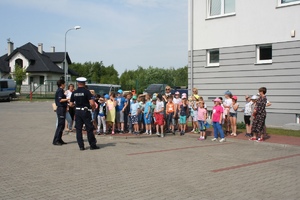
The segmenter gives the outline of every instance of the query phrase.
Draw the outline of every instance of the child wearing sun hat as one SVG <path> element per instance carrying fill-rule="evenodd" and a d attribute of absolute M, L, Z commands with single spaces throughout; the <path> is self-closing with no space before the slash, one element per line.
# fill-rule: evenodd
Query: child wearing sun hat
<path fill-rule="evenodd" d="M 217 99 L 214 99 L 214 105 L 212 115 L 212 119 L 214 130 L 214 139 L 213 137 L 212 141 L 217 141 L 218 137 L 219 132 L 220 134 L 220 138 L 221 138 L 219 142 L 224 142 L 226 141 L 224 135 L 224 133 L 222 129 L 223 111 L 223 109 L 221 105 L 221 100 L 219 98 L 215 98 Z"/>
<path fill-rule="evenodd" d="M 251 134 L 251 121 L 252 109 L 251 109 L 253 102 L 251 101 L 251 97 L 248 95 L 246 95 L 245 98 L 246 102 L 245 106 L 243 110 L 244 114 L 244 120 L 246 127 L 246 132 L 245 136 L 248 137 L 252 137 Z"/>
<path fill-rule="evenodd" d="M 189 114 L 189 107 L 187 101 L 187 97 L 186 93 L 183 93 L 182 96 L 182 102 L 179 108 L 179 112 L 180 130 L 181 130 L 180 134 L 181 136 L 185 134 L 187 117 Z"/>

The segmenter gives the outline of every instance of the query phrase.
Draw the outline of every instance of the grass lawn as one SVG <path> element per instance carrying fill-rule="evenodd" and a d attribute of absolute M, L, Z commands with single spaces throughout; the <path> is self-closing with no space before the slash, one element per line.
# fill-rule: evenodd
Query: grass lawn
<path fill-rule="evenodd" d="M 267 127 L 267 133 L 271 135 L 278 135 L 289 136 L 300 137 L 300 130 L 288 130 L 280 128 L 272 128 Z M 238 128 L 237 132 L 240 133 L 245 133 L 245 129 Z M 192 124 L 190 123 L 188 123 L 188 124 L 190 128 Z M 213 131 L 213 129 L 211 128 L 208 130 Z"/>
<path fill-rule="evenodd" d="M 291 136 L 300 137 L 300 131 L 298 130 L 289 130 L 278 128 L 267 128 L 267 133 L 271 135 L 280 135 Z"/>
<path fill-rule="evenodd" d="M 268 128 L 267 126 L 267 133 L 270 135 L 278 135 L 289 136 L 300 137 L 300 131 L 298 130 L 288 130 L 280 128 Z M 238 129 L 237 132 L 245 133 L 245 129 Z"/>

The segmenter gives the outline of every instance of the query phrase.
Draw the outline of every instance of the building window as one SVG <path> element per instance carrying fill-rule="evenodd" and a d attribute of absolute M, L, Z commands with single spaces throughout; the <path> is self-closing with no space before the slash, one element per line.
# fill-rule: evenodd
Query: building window
<path fill-rule="evenodd" d="M 279 7 L 281 5 L 282 6 L 289 5 L 300 4 L 300 0 L 278 0 Z"/>
<path fill-rule="evenodd" d="M 219 49 L 211 49 L 213 50 L 208 50 L 207 53 L 207 67 L 215 67 L 219 66 Z"/>
<path fill-rule="evenodd" d="M 268 63 L 272 63 L 272 45 L 258 45 L 257 48 L 257 63 L 259 64 Z"/>
<path fill-rule="evenodd" d="M 21 59 L 16 59 L 15 61 L 15 65 L 17 65 L 22 68 L 23 68 L 23 60 Z"/>
<path fill-rule="evenodd" d="M 297 114 L 296 117 L 296 123 L 299 124 L 300 124 L 300 114 Z"/>
<path fill-rule="evenodd" d="M 235 14 L 235 0 L 208 0 L 208 17 L 212 17 L 225 16 Z"/>

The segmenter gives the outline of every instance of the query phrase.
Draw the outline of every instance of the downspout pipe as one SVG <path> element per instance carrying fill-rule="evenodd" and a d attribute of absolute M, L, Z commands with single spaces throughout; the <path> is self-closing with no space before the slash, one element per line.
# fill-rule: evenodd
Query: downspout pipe
<path fill-rule="evenodd" d="M 193 35 L 193 28 L 194 22 L 193 24 L 194 12 L 194 8 L 193 10 L 194 4 L 194 0 L 190 0 L 190 9 L 189 7 L 190 11 L 190 81 L 191 85 L 190 83 L 191 89 L 190 87 L 191 93 L 192 95 L 192 90 L 194 86 L 193 81 L 194 81 L 193 72 L 194 71 L 193 68 L 193 45 L 194 41 L 192 40 L 194 40 Z"/>

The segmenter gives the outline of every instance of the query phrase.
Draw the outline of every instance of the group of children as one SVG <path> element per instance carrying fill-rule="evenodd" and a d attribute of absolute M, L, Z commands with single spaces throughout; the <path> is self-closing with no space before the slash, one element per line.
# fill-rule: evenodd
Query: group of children
<path fill-rule="evenodd" d="M 188 118 L 191 116 L 193 118 L 194 130 L 196 132 L 200 132 L 200 140 L 204 140 L 205 136 L 207 113 L 206 106 L 201 96 L 194 95 L 188 99 L 186 93 L 182 93 L 181 97 L 179 92 L 177 92 L 173 95 L 169 94 L 153 94 L 151 97 L 149 94 L 136 96 L 129 93 L 123 95 L 123 90 L 118 90 L 117 95 L 113 92 L 108 95 L 101 96 L 99 95 L 94 96 L 94 101 L 96 105 L 96 110 L 92 112 L 95 127 L 97 130 L 97 134 L 107 134 L 109 131 L 112 134 L 118 133 L 122 134 L 126 132 L 137 134 L 143 133 L 151 135 L 155 132 L 157 136 L 164 137 L 166 133 L 172 133 L 175 135 L 176 130 L 180 132 L 180 135 L 184 135 L 187 129 Z"/>
<path fill-rule="evenodd" d="M 111 131 L 111 135 L 117 133 L 122 134 L 126 132 L 136 134 L 144 133 L 150 135 L 155 132 L 157 136 L 164 137 L 166 133 L 173 133 L 175 136 L 175 131 L 179 131 L 180 135 L 184 135 L 187 129 L 188 119 L 191 118 L 193 128 L 192 132 L 201 134 L 197 140 L 205 140 L 206 136 L 206 128 L 211 125 L 206 121 L 209 117 L 206 105 L 202 97 L 197 94 L 194 94 L 188 98 L 186 93 L 181 94 L 177 92 L 173 95 L 167 92 L 169 88 L 166 88 L 166 94 L 141 95 L 137 96 L 130 93 L 123 94 L 123 90 L 118 90 L 117 95 L 113 92 L 108 95 L 100 96 L 98 95 L 94 98 L 96 106 L 96 110 L 92 113 L 95 127 L 98 134 L 106 134 Z M 237 96 L 232 95 L 231 91 L 226 91 L 224 97 L 224 102 L 222 97 L 214 99 L 214 106 L 212 110 L 211 123 L 214 129 L 214 136 L 213 141 L 217 141 L 218 135 L 220 135 L 220 142 L 225 142 L 225 136 L 229 134 L 235 137 L 237 136 L 237 116 L 239 105 Z M 244 119 L 246 126 L 246 136 L 252 137 L 251 122 L 253 119 L 253 114 L 255 107 L 255 102 L 259 97 L 256 95 L 252 96 L 246 95 L 246 104 L 243 110 L 244 114 Z M 224 125 L 225 132 L 222 130 Z"/>

